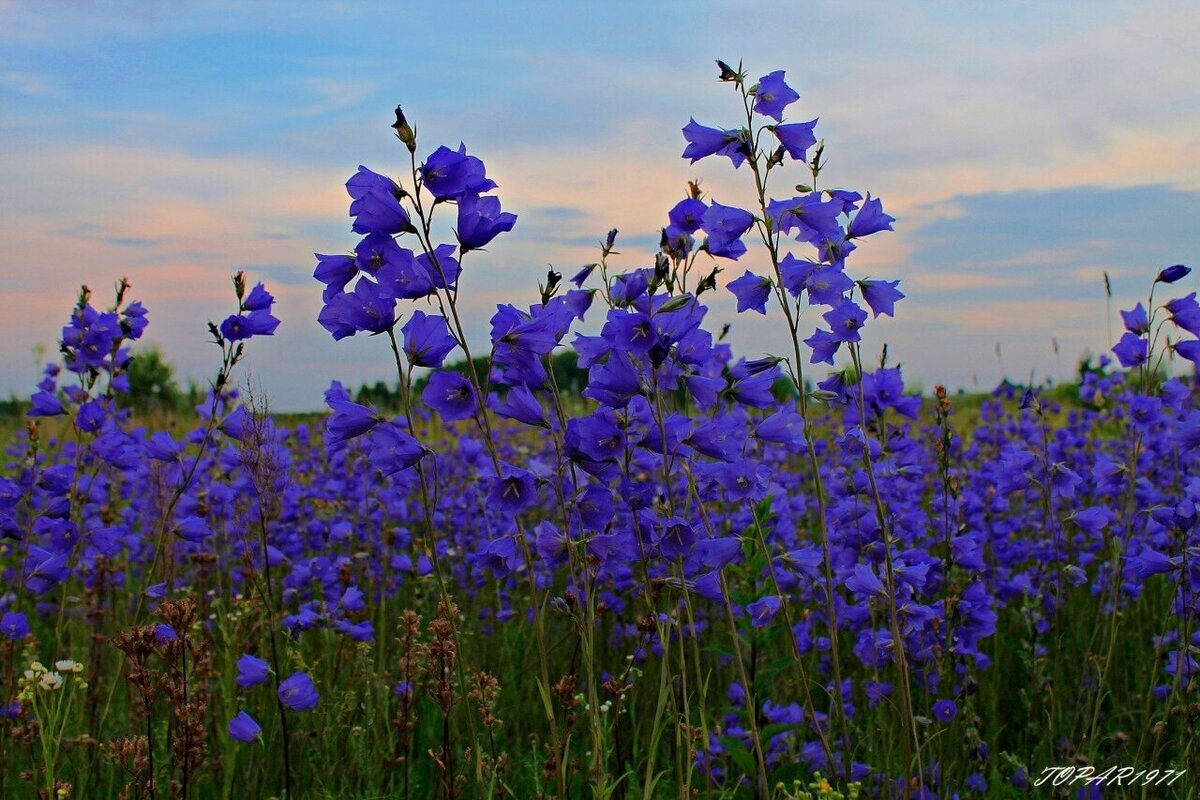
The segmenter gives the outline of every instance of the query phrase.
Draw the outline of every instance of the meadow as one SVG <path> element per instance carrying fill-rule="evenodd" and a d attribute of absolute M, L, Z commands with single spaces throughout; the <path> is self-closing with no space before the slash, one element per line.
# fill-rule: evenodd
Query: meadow
<path fill-rule="evenodd" d="M 760 77 L 720 62 L 717 89 L 730 96 L 730 127 L 687 122 L 685 159 L 729 162 L 746 184 L 747 208 L 720 204 L 693 183 L 665 218 L 658 253 L 622 252 L 619 231 L 599 237 L 596 260 L 567 277 L 551 269 L 524 303 L 497 307 L 485 352 L 470 351 L 459 295 L 481 285 L 471 256 L 517 226 L 476 154 L 420 141 L 400 107 L 392 130 L 412 169 L 392 178 L 362 167 L 347 181 L 354 249 L 317 257 L 313 292 L 324 292 L 318 324 L 346 347 L 372 347 L 395 364 L 394 393 L 374 406 L 335 382 L 326 390 L 327 415 L 285 420 L 242 386 L 241 360 L 258 338 L 314 321 L 277 319 L 268 287 L 234 275 L 228 318 L 196 329 L 212 342 L 213 378 L 192 414 L 137 414 L 127 401 L 139 340 L 154 317 L 123 279 L 109 298 L 83 288 L 64 318 L 60 358 L 47 366 L 0 461 L 0 798 L 771 798 L 1195 797 L 1200 791 L 1198 726 L 1200 427 L 1196 373 L 1200 312 L 1185 266 L 1146 265 L 1146 302 L 1121 312 L 1122 338 L 1066 391 L 1008 385 L 965 404 L 940 386 L 927 398 L 907 389 L 901 369 L 862 349 L 861 331 L 904 309 L 899 282 L 855 274 L 854 251 L 893 229 L 881 199 L 840 187 L 827 173 L 815 122 L 784 121 L 797 97 L 780 70 Z M 704 301 L 721 291 L 775 323 L 774 355 L 735 354 Z M 573 353 L 569 376 L 555 355 Z"/>

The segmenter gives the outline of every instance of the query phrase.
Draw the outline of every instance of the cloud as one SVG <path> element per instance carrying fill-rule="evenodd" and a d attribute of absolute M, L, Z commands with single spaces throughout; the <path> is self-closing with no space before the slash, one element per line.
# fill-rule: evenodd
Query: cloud
<path fill-rule="evenodd" d="M 905 234 L 911 251 L 896 270 L 909 297 L 896 306 L 899 319 L 868 329 L 871 345 L 877 348 L 885 337 L 891 340 L 893 354 L 908 364 L 910 377 L 927 386 L 936 381 L 951 386 L 987 386 L 1006 376 L 1023 380 L 1032 372 L 1069 377 L 1079 354 L 1108 350 L 1103 274 L 1108 272 L 1114 291 L 1113 309 L 1128 308 L 1145 297 L 1158 270 L 1167 264 L 1200 261 L 1200 230 L 1190 223 L 1200 214 L 1200 191 L 1152 185 L 1118 189 L 1084 186 L 952 196 L 936 206 L 952 212 L 927 221 Z M 1060 351 L 1056 356 L 1049 346 L 1057 339 Z M 998 360 L 993 352 L 998 344 L 1004 357 Z"/>
<path fill-rule="evenodd" d="M 34 72 L 19 70 L 0 71 L 0 91 L 5 89 L 33 96 L 60 95 L 60 91 L 47 76 Z"/>
<path fill-rule="evenodd" d="M 1081 277 L 1097 280 L 1107 270 L 1122 292 L 1146 283 L 1162 266 L 1200 257 L 1200 232 L 1192 222 L 1200 213 L 1200 190 L 1186 190 L 1158 184 L 1119 189 L 1085 186 L 955 196 L 944 202 L 955 209 L 950 217 L 929 221 L 908 234 L 910 274 L 928 276 L 931 283 L 940 282 L 944 274 L 963 283 L 964 276 L 977 278 L 977 289 L 990 291 L 1002 283 L 1023 291 L 1008 296 L 1035 299 L 1078 289 Z"/>
<path fill-rule="evenodd" d="M 340 252 L 353 245 L 342 184 L 358 163 L 403 174 L 408 158 L 388 131 L 393 105 L 403 103 L 417 127 L 422 152 L 462 140 L 487 163 L 506 209 L 520 214 L 515 232 L 467 259 L 463 301 L 473 342 L 482 342 L 495 302 L 529 302 L 549 263 L 564 272 L 596 259 L 597 243 L 612 226 L 621 230 L 613 270 L 649 265 L 667 211 L 697 176 L 710 196 L 735 206 L 751 204 L 748 174 L 718 159 L 686 165 L 679 130 L 691 115 L 708 124 L 736 124 L 739 110 L 728 85 L 716 82 L 712 58 L 747 56 L 752 77 L 782 67 L 802 95 L 795 118 L 819 117 L 830 160 L 824 183 L 873 191 L 897 219 L 896 232 L 870 238 L 850 261 L 854 275 L 903 279 L 900 319 L 877 322 L 868 336 L 890 337 L 917 380 L 968 384 L 993 364 L 995 339 L 1004 338 L 1005 367 L 1019 374 L 1048 359 L 1045 341 L 1057 334 L 1064 350 L 1105 345 L 1090 318 L 1107 271 L 1122 303 L 1143 293 L 1148 275 L 1165 263 L 1196 261 L 1200 177 L 1200 65 L 1192 9 L 1179 3 L 987 5 L 766 3 L 759 12 L 771 25 L 746 26 L 743 8 L 723 2 L 593 5 L 527 2 L 518 15 L 506 7 L 407 4 L 369 10 L 356 4 L 128 3 L 100 10 L 90 3 L 35 4 L 0 1 L 0 91 L 5 93 L 0 160 L 0 265 L 18 312 L 0 321 L 0 390 L 31 385 L 24 352 L 55 337 L 79 282 L 101 288 L 125 273 L 151 308 L 151 331 L 186 374 L 203 375 L 209 358 L 202 325 L 229 312 L 228 273 L 241 268 L 272 286 L 284 322 L 277 340 L 261 343 L 263 387 L 299 408 L 317 406 L 327 368 L 346 381 L 388 376 L 362 337 L 335 346 L 315 323 L 320 294 L 311 283 L 312 251 Z M 736 317 L 732 341 L 755 354 L 776 339 L 771 321 Z M 456 13 L 454 47 L 437 35 L 408 36 L 399 56 L 395 30 L 432 32 Z M 751 254 L 720 277 L 767 269 Z M 722 288 L 711 318 L 732 318 L 732 304 Z M 685 16 L 698 21 L 684 38 L 663 37 Z M 822 31 L 797 55 L 797 31 Z M 774 191 L 804 178 L 793 166 Z"/>
<path fill-rule="evenodd" d="M 251 264 L 235 264 L 233 269 L 245 272 L 256 280 L 262 280 L 272 285 L 281 284 L 289 286 L 299 286 L 310 287 L 315 286 L 311 268 L 294 264 Z"/>

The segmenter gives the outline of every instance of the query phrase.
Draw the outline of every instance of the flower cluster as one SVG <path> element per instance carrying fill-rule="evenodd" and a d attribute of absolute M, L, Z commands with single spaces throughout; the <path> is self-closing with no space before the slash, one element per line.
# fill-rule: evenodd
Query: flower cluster
<path fill-rule="evenodd" d="M 741 107 L 734 126 L 685 125 L 685 160 L 726 157 L 750 187 L 742 197 L 708 197 L 696 179 L 665 216 L 656 250 L 618 253 L 619 232 L 607 232 L 594 263 L 546 275 L 529 302 L 498 304 L 473 358 L 461 292 L 485 267 L 467 257 L 515 228 L 482 161 L 463 146 L 438 146 L 419 162 L 417 135 L 399 108 L 394 129 L 412 164 L 407 176 L 389 177 L 361 167 L 346 183 L 356 244 L 348 254 L 315 256 L 324 301 L 317 322 L 338 341 L 366 332 L 395 367 L 394 403 L 376 402 L 333 382 L 321 424 L 271 418 L 232 385 L 247 339 L 276 333 L 272 294 L 235 277 L 236 313 L 208 329 L 222 356 L 216 380 L 188 423 L 138 426 L 116 404 L 146 309 L 123 298 L 98 312 L 85 289 L 62 338 L 63 364 L 48 366 L 29 407 L 34 422 L 8 446 L 0 480 L 0 666 L 20 689 L 2 700 L 0 749 L 74 723 L 54 710 L 83 665 L 22 666 L 52 644 L 101 674 L 118 663 L 124 677 L 92 678 L 72 740 L 114 739 L 112 773 L 143 797 L 165 781 L 225 781 L 249 794 L 455 795 L 465 783 L 521 796 L 655 795 L 658 780 L 675 780 L 682 794 L 823 796 L 982 797 L 1025 783 L 1029 768 L 1069 758 L 1100 763 L 1135 743 L 1173 763 L 1186 757 L 1199 668 L 1200 424 L 1195 381 L 1169 372 L 1171 354 L 1195 364 L 1200 312 L 1194 293 L 1122 312 L 1127 332 L 1107 357 L 1070 388 L 1001 386 L 993 395 L 961 402 L 939 387 L 933 398 L 909 392 L 899 367 L 865 363 L 861 331 L 903 300 L 898 281 L 856 274 L 852 256 L 895 223 L 871 193 L 829 187 L 816 121 L 787 121 L 801 99 L 780 70 L 758 78 L 720 62 L 719 78 Z M 735 355 L 727 331 L 705 303 L 719 287 L 778 326 L 778 347 Z M 47 748 L 36 772 L 52 790 L 65 762 L 88 781 L 94 763 Z M 1184 281 L 1189 269 L 1164 268 L 1153 287 Z M 752 266 L 722 282 L 731 260 Z M 129 720 L 105 716 L 124 702 Z"/>
<path fill-rule="evenodd" d="M 1140 301 L 1134 308 L 1120 311 L 1126 332 L 1112 349 L 1122 367 L 1152 369 L 1160 365 L 1164 357 L 1172 353 L 1194 365 L 1200 363 L 1200 339 L 1194 338 L 1165 339 L 1163 351 L 1156 354 L 1157 344 L 1163 339 L 1166 323 L 1170 322 L 1176 335 L 1189 334 L 1193 337 L 1200 337 L 1200 305 L 1197 301 L 1195 292 L 1171 300 L 1158 307 L 1154 307 L 1152 290 L 1149 301 L 1150 313 Z M 1176 265 L 1162 269 L 1153 285 L 1175 283 L 1190 274 L 1191 269 L 1183 265 Z M 1167 312 L 1165 320 L 1158 314 L 1163 311 Z"/>

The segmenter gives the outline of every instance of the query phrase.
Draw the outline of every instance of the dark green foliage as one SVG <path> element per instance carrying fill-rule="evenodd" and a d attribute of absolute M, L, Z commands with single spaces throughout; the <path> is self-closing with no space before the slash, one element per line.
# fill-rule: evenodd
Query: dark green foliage
<path fill-rule="evenodd" d="M 131 407 L 139 411 L 175 411 L 184 409 L 184 396 L 175 379 L 175 370 L 156 345 L 144 345 L 134 351 L 127 373 L 131 391 L 125 395 L 118 395 L 122 407 Z"/>

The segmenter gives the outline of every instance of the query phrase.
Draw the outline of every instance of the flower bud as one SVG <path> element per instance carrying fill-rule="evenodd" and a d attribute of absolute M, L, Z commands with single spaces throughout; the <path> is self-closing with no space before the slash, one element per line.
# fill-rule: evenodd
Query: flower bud
<path fill-rule="evenodd" d="M 656 282 L 661 283 L 666 281 L 670 273 L 670 266 L 668 258 L 662 251 L 655 255 L 654 277 Z"/>
<path fill-rule="evenodd" d="M 711 290 L 715 290 L 716 286 L 716 276 L 721 271 L 719 267 L 714 267 L 710 273 L 699 282 L 696 291 L 697 296 L 706 291 Z"/>
<path fill-rule="evenodd" d="M 395 130 L 397 137 L 406 146 L 410 153 L 415 153 L 416 148 L 415 133 L 407 121 L 403 113 L 401 106 L 397 105 L 395 109 L 396 119 L 392 126 Z"/>
<path fill-rule="evenodd" d="M 1191 272 L 1190 268 L 1181 264 L 1178 264 L 1162 269 L 1156 279 L 1156 282 L 1160 282 L 1170 284 L 1180 280 Z"/>
<path fill-rule="evenodd" d="M 687 306 L 692 302 L 693 298 L 689 295 L 676 295 L 668 300 L 658 309 L 659 313 L 665 313 L 678 310 Z"/>
<path fill-rule="evenodd" d="M 617 229 L 613 228 L 607 234 L 605 242 L 603 246 L 603 250 L 606 254 L 611 253 L 614 246 L 616 237 L 618 233 Z"/>

